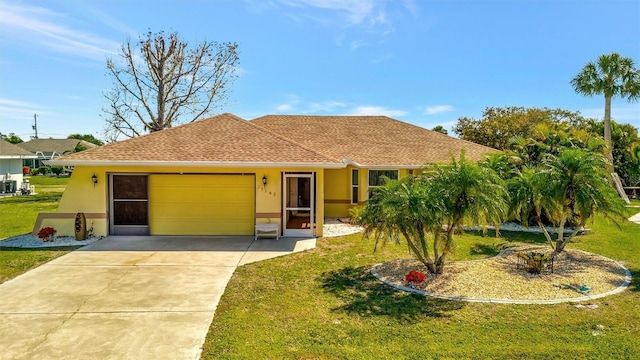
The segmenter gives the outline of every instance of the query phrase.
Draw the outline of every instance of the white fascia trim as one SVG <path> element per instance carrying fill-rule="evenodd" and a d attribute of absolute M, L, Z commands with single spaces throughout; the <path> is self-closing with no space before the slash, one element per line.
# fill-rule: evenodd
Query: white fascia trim
<path fill-rule="evenodd" d="M 247 167 L 256 168 L 272 168 L 276 167 L 291 168 L 322 168 L 337 169 L 347 167 L 342 163 L 309 163 L 287 162 L 234 162 L 212 161 L 205 162 L 199 161 L 112 161 L 96 160 L 78 161 L 59 159 L 44 161 L 45 165 L 66 166 L 109 166 L 113 167 L 118 166 L 158 166 L 181 167 L 220 167 L 243 168 Z"/>
<path fill-rule="evenodd" d="M 34 155 L 2 155 L 1 154 L 0 159 L 37 159 L 38 157 Z"/>
<path fill-rule="evenodd" d="M 424 165 L 377 165 L 379 164 L 373 165 L 361 164 L 346 158 L 341 161 L 346 165 L 351 165 L 355 167 L 369 169 L 381 169 L 385 170 L 390 169 L 420 169 L 424 167 Z"/>

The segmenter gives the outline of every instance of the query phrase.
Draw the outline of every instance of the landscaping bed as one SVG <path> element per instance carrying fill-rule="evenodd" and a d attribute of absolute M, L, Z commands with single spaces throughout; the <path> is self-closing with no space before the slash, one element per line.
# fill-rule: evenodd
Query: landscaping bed
<path fill-rule="evenodd" d="M 518 268 L 517 253 L 550 252 L 549 247 L 539 246 L 519 246 L 506 249 L 497 256 L 485 260 L 448 262 L 442 275 L 429 274 L 423 264 L 413 259 L 397 259 L 374 266 L 374 271 L 383 279 L 397 286 L 408 286 L 404 278 L 410 270 L 422 271 L 426 276 L 425 281 L 415 285 L 416 290 L 444 297 L 460 297 L 474 299 L 541 300 L 551 300 L 580 298 L 586 295 L 564 285 L 574 284 L 587 285 L 590 289 L 587 294 L 593 296 L 613 291 L 624 284 L 627 276 L 626 269 L 617 262 L 599 255 L 583 251 L 570 249 L 556 256 L 552 273 L 539 274 L 531 273 L 522 268 Z"/>

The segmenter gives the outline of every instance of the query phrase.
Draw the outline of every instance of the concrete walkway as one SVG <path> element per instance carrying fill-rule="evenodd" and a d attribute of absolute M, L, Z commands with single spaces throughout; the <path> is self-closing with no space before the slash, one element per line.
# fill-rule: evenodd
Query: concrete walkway
<path fill-rule="evenodd" d="M 218 302 L 230 278 L 237 266 L 315 247 L 315 239 L 254 240 L 250 237 L 109 237 L 54 260 L 0 285 L 0 359 L 198 359 Z"/>

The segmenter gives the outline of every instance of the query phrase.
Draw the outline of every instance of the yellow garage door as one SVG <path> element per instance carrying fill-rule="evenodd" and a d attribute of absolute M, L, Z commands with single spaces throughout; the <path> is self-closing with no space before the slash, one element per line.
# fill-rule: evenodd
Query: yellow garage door
<path fill-rule="evenodd" d="M 255 181 L 253 175 L 149 175 L 149 213 L 150 221 L 149 226 L 151 235 L 252 235 L 254 231 L 255 207 Z"/>

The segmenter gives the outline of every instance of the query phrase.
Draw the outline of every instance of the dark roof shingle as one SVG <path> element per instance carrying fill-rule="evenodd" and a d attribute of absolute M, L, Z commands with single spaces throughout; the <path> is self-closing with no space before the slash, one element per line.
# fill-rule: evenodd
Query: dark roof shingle
<path fill-rule="evenodd" d="M 258 127 L 249 122 L 231 114 L 223 114 L 210 118 L 152 133 L 62 157 L 60 161 L 113 161 L 136 162 L 203 162 L 258 163 L 340 163 L 340 161 L 326 156 L 298 144 L 279 135 Z"/>
<path fill-rule="evenodd" d="M 59 161 L 66 164 L 87 162 L 162 163 L 190 164 L 259 163 L 265 164 L 274 163 L 342 165 L 345 160 L 367 167 L 377 166 L 418 167 L 428 163 L 445 163 L 464 150 L 468 159 L 479 160 L 485 154 L 496 150 L 470 142 L 458 139 L 384 116 L 320 116 L 270 115 L 247 121 L 231 114 L 224 114 L 202 120 L 62 157 Z"/>
<path fill-rule="evenodd" d="M 32 153 L 16 145 L 4 140 L 0 140 L 0 158 L 35 158 L 36 156 Z"/>
<path fill-rule="evenodd" d="M 87 149 L 98 147 L 98 145 L 83 140 L 75 139 L 34 139 L 18 144 L 18 146 L 32 153 L 41 152 L 48 155 L 54 152 L 62 155 L 66 152 L 72 152 L 79 143 Z"/>
<path fill-rule="evenodd" d="M 288 115 L 268 115 L 250 121 L 259 126 L 281 134 L 307 147 L 334 158 L 347 159 L 364 166 L 379 166 L 384 165 L 403 166 L 419 166 L 429 163 L 441 163 L 448 162 L 452 155 L 457 157 L 462 150 L 466 150 L 466 157 L 473 160 L 480 160 L 483 155 L 497 150 L 485 146 L 452 137 L 384 116 L 310 116 Z"/>

